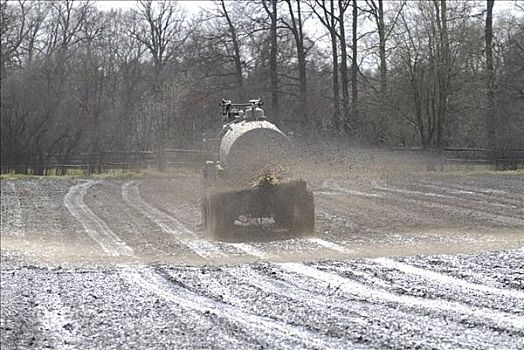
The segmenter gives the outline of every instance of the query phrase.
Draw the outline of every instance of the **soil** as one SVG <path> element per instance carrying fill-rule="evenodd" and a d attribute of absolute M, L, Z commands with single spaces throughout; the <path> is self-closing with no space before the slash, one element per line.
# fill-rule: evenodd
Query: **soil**
<path fill-rule="evenodd" d="M 63 179 L 41 178 L 1 181 L 1 348 L 215 348 L 232 349 L 255 348 L 397 348 L 524 349 L 524 176 L 499 174 L 375 173 L 373 177 L 342 172 L 317 172 L 311 169 L 302 174 L 315 195 L 315 235 L 268 240 L 256 229 L 241 242 L 209 241 L 200 223 L 200 179 L 197 173 L 182 176 L 117 179 Z"/>

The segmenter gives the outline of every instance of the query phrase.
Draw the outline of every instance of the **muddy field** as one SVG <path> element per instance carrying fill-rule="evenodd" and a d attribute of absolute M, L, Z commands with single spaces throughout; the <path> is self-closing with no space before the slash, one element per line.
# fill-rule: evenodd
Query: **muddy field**
<path fill-rule="evenodd" d="M 467 175 L 425 174 L 352 179 L 341 176 L 308 178 L 317 203 L 315 236 L 272 241 L 256 236 L 245 242 L 222 242 L 206 240 L 200 224 L 200 181 L 197 173 L 167 177 L 116 179 L 42 179 L 6 180 L 1 181 L 1 348 L 214 348 L 233 349 L 256 348 L 357 348 L 414 348 L 523 349 L 524 341 L 524 175 L 485 174 Z"/>

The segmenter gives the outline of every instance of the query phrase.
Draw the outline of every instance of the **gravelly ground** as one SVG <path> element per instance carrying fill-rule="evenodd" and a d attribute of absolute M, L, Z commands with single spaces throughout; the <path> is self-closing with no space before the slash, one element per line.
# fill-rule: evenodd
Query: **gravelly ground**
<path fill-rule="evenodd" d="M 199 179 L 194 176 L 113 180 L 61 180 L 53 179 L 1 180 L 1 348 L 312 348 L 407 348 L 524 349 L 524 177 L 519 175 L 490 175 L 432 175 L 375 179 L 358 183 L 340 179 L 308 179 L 315 192 L 317 223 L 315 236 L 267 242 L 261 239 L 235 243 L 206 241 L 199 226 Z"/>

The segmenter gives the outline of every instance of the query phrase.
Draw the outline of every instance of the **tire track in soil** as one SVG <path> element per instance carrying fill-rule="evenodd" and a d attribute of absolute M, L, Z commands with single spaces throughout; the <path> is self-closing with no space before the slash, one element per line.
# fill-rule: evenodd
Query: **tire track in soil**
<path fill-rule="evenodd" d="M 438 198 L 444 198 L 456 200 L 466 201 L 468 200 L 455 196 L 447 195 L 430 192 L 417 191 L 385 186 L 377 186 L 373 188 L 385 192 L 393 192 L 408 196 L 405 200 L 414 201 L 430 202 L 432 206 L 443 208 L 447 208 L 458 209 L 462 211 L 467 211 L 479 217 L 490 217 L 490 220 L 507 225 L 522 226 L 524 229 L 524 218 L 497 213 L 497 214 L 487 211 L 488 210 L 475 209 L 470 206 L 458 204 L 451 204 L 428 200 L 427 196 L 433 199 Z"/>
<path fill-rule="evenodd" d="M 104 250 L 113 256 L 128 255 L 133 254 L 133 250 L 129 247 L 123 251 L 115 246 L 115 242 L 106 241 L 107 236 L 111 237 L 109 228 L 106 223 L 95 214 L 87 207 L 83 201 L 83 197 L 86 193 L 88 189 L 101 181 L 97 181 L 90 180 L 83 184 L 72 186 L 70 190 L 64 199 L 64 203 L 73 216 L 84 226 L 84 228 L 90 235 Z M 147 280 L 142 277 L 138 280 L 131 280 L 142 287 L 147 286 L 154 286 L 154 279 Z M 162 295 L 158 293 L 159 289 L 155 288 L 146 288 L 151 292 L 159 296 L 164 298 L 166 294 L 162 293 Z M 122 277 L 128 279 L 130 268 L 125 268 L 126 273 Z M 152 270 L 148 269 L 150 278 L 156 275 Z"/>
<path fill-rule="evenodd" d="M 383 291 L 373 290 L 357 282 L 351 281 L 337 275 L 327 273 L 300 263 L 281 263 L 276 265 L 284 270 L 325 282 L 339 282 L 343 291 L 374 299 L 378 299 L 382 302 L 392 302 L 413 308 L 428 309 L 431 311 L 458 313 L 463 316 L 466 315 L 470 318 L 481 319 L 492 321 L 498 326 L 502 324 L 509 325 L 510 328 L 520 330 L 524 327 L 524 321 L 518 320 L 499 313 L 494 313 L 493 310 L 487 310 L 476 308 L 471 308 L 459 303 L 453 302 L 430 300 L 415 297 L 398 295 Z M 144 276 L 134 275 L 133 279 L 165 299 L 176 300 L 180 301 L 177 295 L 171 294 L 166 294 L 166 290 L 160 288 L 159 284 L 163 284 L 155 272 L 147 271 L 149 278 L 144 280 Z M 262 258 L 265 258 L 265 253 L 259 251 L 247 244 L 237 244 L 236 247 L 252 255 L 257 255 Z M 200 304 L 192 305 L 195 309 L 210 307 L 207 299 L 201 299 Z M 246 322 L 243 315 L 239 316 L 236 312 L 230 312 L 226 315 L 236 320 L 240 316 Z M 261 317 L 256 315 L 248 313 L 247 317 Z M 166 279 L 165 284 L 170 283 Z M 217 304 L 222 307 L 223 303 Z"/>
<path fill-rule="evenodd" d="M 435 300 L 412 296 L 396 294 L 382 290 L 371 288 L 363 284 L 341 276 L 335 273 L 325 272 L 313 267 L 297 263 L 278 263 L 277 266 L 283 270 L 290 273 L 311 278 L 317 281 L 337 285 L 339 290 L 350 295 L 364 297 L 370 301 L 376 301 L 380 303 L 393 303 L 410 309 L 431 311 L 444 315 L 450 315 L 455 319 L 460 320 L 465 317 L 470 321 L 495 327 L 499 329 L 509 330 L 524 337 L 524 318 L 491 309 L 468 306 L 458 302 L 448 301 L 441 299 Z"/>
<path fill-rule="evenodd" d="M 411 225 L 415 224 L 419 221 L 427 222 L 428 213 L 417 212 L 418 216 L 414 216 L 412 207 L 403 206 L 396 202 L 389 200 L 382 193 L 381 197 L 368 197 L 356 196 L 340 191 L 330 190 L 329 192 L 319 193 L 316 202 L 317 206 L 316 211 L 320 218 L 319 223 L 320 228 L 324 228 L 325 232 L 331 239 L 336 238 L 337 240 L 343 237 L 352 241 L 362 238 L 369 240 L 370 233 L 376 238 L 376 233 L 382 233 L 389 232 L 393 229 L 404 229 L 406 225 Z M 340 230 L 333 230 L 334 227 L 339 228 L 343 228 L 343 232 L 337 232 Z M 323 224 L 328 225 L 325 228 Z"/>
<path fill-rule="evenodd" d="M 103 250 L 109 255 L 114 257 L 121 256 L 130 256 L 134 255 L 133 249 L 124 243 L 108 226 L 105 222 L 101 219 L 85 204 L 83 199 L 88 189 L 101 181 L 89 180 L 85 182 L 71 187 L 69 191 L 65 196 L 63 200 L 64 204 L 71 214 L 74 217 L 80 222 L 89 236 L 98 243 Z"/>
<path fill-rule="evenodd" d="M 445 184 L 437 182 L 428 182 L 419 180 L 415 182 L 415 184 L 424 188 L 428 188 L 430 189 L 444 191 L 447 195 L 457 199 L 469 201 L 489 206 L 513 209 L 523 209 L 523 202 L 524 198 L 514 199 L 509 196 L 510 194 L 504 191 L 501 193 L 493 189 L 487 189 L 483 190 L 475 188 L 460 186 L 453 184 Z"/>
<path fill-rule="evenodd" d="M 252 313 L 245 313 L 238 317 L 238 311 L 231 313 L 226 313 L 225 316 L 234 320 L 239 321 L 247 328 L 253 328 L 253 325 L 261 324 L 263 328 L 258 330 L 275 337 L 275 332 L 269 330 L 274 329 L 284 330 L 284 334 L 291 335 L 296 340 L 300 338 L 302 343 L 306 334 L 308 339 L 313 336 L 331 340 L 328 342 L 333 343 L 333 338 L 319 334 L 313 333 L 302 327 L 296 330 L 294 326 L 272 319 L 265 320 L 265 318 Z M 167 223 L 174 223 L 174 225 L 179 227 L 183 225 L 175 218 L 146 203 L 141 197 L 136 182 L 128 182 L 122 186 L 123 197 L 127 199 L 126 202 L 145 214 L 154 222 L 166 231 L 170 233 L 177 230 Z M 268 259 L 269 255 L 250 244 L 244 243 L 228 243 L 227 245 L 254 257 L 264 260 Z M 340 251 L 344 251 L 344 248 L 335 243 L 316 238 L 305 239 L 319 246 Z M 208 299 L 200 294 L 194 294 L 194 296 L 188 296 L 185 300 L 195 300 L 195 297 L 206 298 L 207 302 L 193 305 L 196 310 L 200 310 L 211 307 L 205 304 L 210 302 L 217 304 L 214 300 Z M 163 296 L 167 301 L 174 298 L 163 293 L 158 293 L 157 285 L 153 287 L 143 283 L 151 283 L 151 278 L 145 281 L 142 279 L 140 283 L 147 286 L 150 291 L 156 291 L 158 295 Z M 233 310 L 240 310 L 230 304 L 220 303 L 222 309 L 220 315 L 223 315 L 223 307 L 233 308 Z M 245 277 L 240 274 L 227 272 L 237 280 Z M 316 340 L 312 344 L 314 348 L 326 348 Z M 208 247 L 218 248 L 216 245 L 210 242 L 206 242 Z M 301 302 L 310 301 L 310 295 L 299 301 Z M 246 324 L 246 317 L 255 319 Z M 132 191 L 128 188 L 133 185 Z M 310 340 L 304 344 L 308 344 L 312 341 Z M 267 283 L 261 285 L 270 286 Z M 178 294 L 173 296 L 179 298 Z M 326 347 L 331 348 L 333 344 Z M 282 338 L 282 333 L 278 335 Z M 308 293 L 303 292 L 304 296 Z"/>
<path fill-rule="evenodd" d="M 205 259 L 220 257 L 225 258 L 229 257 L 228 254 L 220 250 L 220 247 L 213 243 L 202 239 L 197 239 L 198 235 L 185 226 L 176 218 L 151 205 L 144 200 L 141 195 L 136 181 L 130 181 L 122 185 L 122 196 L 125 202 L 140 212 L 157 225 L 165 232 L 174 236 L 196 254 Z M 238 250 L 245 251 L 241 243 L 237 244 L 224 244 L 233 247 Z M 261 252 L 258 257 L 261 258 L 262 254 Z M 193 241 L 188 240 L 193 238 Z M 255 252 L 257 249 L 253 248 Z M 255 254 L 248 254 L 255 256 Z"/>
<path fill-rule="evenodd" d="M 494 186 L 494 182 L 485 183 L 482 178 L 477 178 L 473 181 L 468 180 L 460 182 L 447 182 L 435 179 L 416 178 L 416 183 L 433 185 L 447 187 L 457 191 L 468 194 L 470 192 L 483 195 L 490 196 L 491 199 L 504 200 L 508 200 L 511 202 L 521 202 L 524 198 L 524 193 L 521 186 L 520 191 L 515 192 L 515 185 L 521 185 L 524 177 L 520 176 L 514 176 L 516 177 L 502 178 L 498 178 L 501 180 Z M 513 180 L 516 183 L 510 184 Z M 498 189 L 494 187 L 499 186 Z"/>
<path fill-rule="evenodd" d="M 439 303 L 429 299 L 398 295 L 384 291 L 379 291 L 378 294 L 381 300 L 387 302 L 394 302 L 408 306 L 414 306 L 420 308 L 424 308 L 432 310 L 439 310 L 445 312 L 460 311 L 461 314 L 466 314 L 471 317 L 475 317 L 478 319 L 491 321 L 495 320 L 498 328 L 506 321 L 509 320 L 509 324 L 515 326 L 524 327 L 524 321 L 520 322 L 516 320 L 510 315 L 504 313 L 499 315 L 503 320 L 503 322 L 498 322 L 498 318 L 493 319 L 489 317 L 491 312 L 497 314 L 496 310 L 476 308 L 470 307 L 461 303 L 456 303 L 438 308 Z M 244 252 L 249 255 L 256 257 L 262 260 L 268 260 L 269 255 L 250 244 L 246 243 L 230 243 L 230 245 Z M 292 264 L 295 268 L 302 267 L 302 274 L 308 277 L 312 277 L 311 272 L 312 268 L 300 263 L 281 263 L 276 265 L 280 267 L 288 265 L 285 264 Z M 344 247 L 332 242 L 319 239 L 321 243 L 317 242 L 317 244 L 331 247 L 330 249 L 337 251 L 345 251 Z M 370 290 L 367 290 L 366 296 L 370 296 Z M 444 300 L 440 300 L 445 304 L 451 302 Z M 357 282 L 353 282 L 360 286 L 366 286 Z M 323 272 L 317 270 L 322 277 Z M 315 238 L 311 239 L 308 240 L 315 242 Z M 294 270 L 299 273 L 300 268 Z M 336 279 L 337 275 L 332 276 Z"/>
<path fill-rule="evenodd" d="M 388 255 L 395 255 L 401 252 L 408 255 L 420 254 L 422 247 L 427 255 L 434 253 L 428 245 L 438 243 L 441 251 L 449 244 L 461 243 L 470 240 L 469 236 L 461 235 L 443 235 L 440 231 L 420 229 L 425 217 L 430 217 L 430 212 L 414 213 L 412 207 L 403 206 L 389 201 L 368 203 L 359 201 L 356 203 L 346 196 L 318 198 L 317 220 L 319 229 L 329 242 L 333 242 L 343 247 L 347 257 L 358 257 Z"/>
<path fill-rule="evenodd" d="M 399 295 L 422 297 L 429 300 L 441 300 L 461 303 L 466 306 L 488 309 L 514 316 L 524 316 L 522 305 L 523 299 L 518 297 L 518 288 L 489 288 L 485 280 L 480 280 L 473 283 L 462 283 L 469 282 L 460 277 L 450 281 L 444 278 L 445 274 L 434 279 L 426 277 L 428 271 L 430 276 L 432 270 L 418 269 L 417 274 L 401 271 L 389 266 L 385 266 L 376 261 L 384 258 L 374 260 L 367 259 L 357 263 L 353 261 L 343 262 L 316 263 L 313 267 L 323 270 L 333 271 L 337 274 L 365 285 L 371 288 L 378 288 Z M 404 264 L 405 270 L 411 270 L 412 265 Z M 501 290 L 511 292 L 501 294 Z"/>
<path fill-rule="evenodd" d="M 380 198 L 384 195 L 376 193 L 366 192 L 351 189 L 341 186 L 334 182 L 327 181 L 323 181 L 318 191 L 315 191 L 316 193 L 324 195 L 331 195 L 337 193 L 342 193 L 360 197 L 369 198 Z"/>
<path fill-rule="evenodd" d="M 156 224 L 165 232 L 174 236 L 186 245 L 198 255 L 205 259 L 214 258 L 227 258 L 228 254 L 220 250 L 221 248 L 232 247 L 237 250 L 260 259 L 267 259 L 269 256 L 265 253 L 261 252 L 252 245 L 237 243 L 222 244 L 226 247 L 221 247 L 216 244 L 210 242 L 202 239 L 197 239 L 198 235 L 188 228 L 178 219 L 174 216 L 166 213 L 146 202 L 140 194 L 139 185 L 136 181 L 132 181 L 125 183 L 122 187 L 122 196 L 127 203 L 138 211 L 143 213 L 149 219 Z M 309 242 L 318 248 L 318 246 L 341 253 L 348 252 L 341 245 L 318 238 L 303 239 L 303 242 Z M 185 236 L 193 240 L 184 240 Z"/>
<path fill-rule="evenodd" d="M 180 306 L 206 314 L 210 312 L 240 325 L 247 331 L 265 335 L 270 338 L 273 344 L 279 344 L 279 348 L 296 348 L 297 346 L 318 349 L 345 348 L 352 345 L 346 340 L 323 335 L 309 330 L 301 326 L 293 325 L 277 320 L 248 312 L 241 308 L 211 299 L 205 296 L 190 291 L 169 281 L 162 276 L 148 269 L 140 270 L 125 270 L 124 275 L 129 281 L 137 284 L 163 298 Z M 282 342 L 289 342 L 288 345 Z"/>
<path fill-rule="evenodd" d="M 350 251 L 343 246 L 339 244 L 332 241 L 328 241 L 320 238 L 308 238 L 307 240 L 317 245 L 330 250 L 340 253 L 347 253 Z"/>
<path fill-rule="evenodd" d="M 443 203 L 435 199 L 444 198 L 456 200 L 456 197 L 442 194 L 408 190 L 399 188 L 377 185 L 371 189 L 380 191 L 380 199 L 383 206 L 386 202 L 398 206 L 398 203 L 414 203 L 416 208 L 422 206 L 426 208 L 434 210 L 436 208 L 440 209 L 446 212 L 456 214 L 458 209 L 459 215 L 468 217 L 472 216 L 481 220 L 487 221 L 510 227 L 524 227 L 524 218 L 506 215 L 473 208 L 466 205 Z M 331 194 L 348 194 L 342 186 L 336 186 L 331 189 Z M 401 196 L 392 196 L 396 193 Z"/>
<path fill-rule="evenodd" d="M 510 289 L 504 289 L 481 284 L 468 282 L 468 281 L 437 272 L 426 269 L 424 269 L 390 259 L 386 258 L 379 258 L 371 260 L 385 267 L 397 270 L 406 274 L 418 275 L 426 279 L 435 281 L 439 283 L 452 285 L 458 287 L 483 292 L 491 295 L 507 297 L 518 299 L 524 303 L 524 292 L 522 291 Z"/>
<path fill-rule="evenodd" d="M 481 284 L 502 289 L 510 289 L 524 291 L 524 256 L 521 255 L 524 251 L 524 247 L 513 250 L 503 251 L 496 253 L 487 251 L 476 255 L 478 258 L 473 260 L 467 255 L 441 255 L 433 256 L 426 260 L 417 259 L 416 257 L 405 257 L 401 258 L 402 261 L 416 267 L 426 269 L 440 273 L 453 276 L 469 282 Z M 524 313 L 524 305 L 521 308 Z"/>
<path fill-rule="evenodd" d="M 85 203 L 101 220 L 106 222 L 133 250 L 136 257 L 140 260 L 148 261 L 152 260 L 156 260 L 158 256 L 164 256 L 169 257 L 172 252 L 178 252 L 184 248 L 178 244 L 178 240 L 174 241 L 168 238 L 162 230 L 148 219 L 137 214 L 136 210 L 131 207 L 124 202 L 121 197 L 121 181 L 103 181 L 103 182 L 89 190 L 84 198 Z M 187 253 L 183 251 L 179 253 Z"/>
<path fill-rule="evenodd" d="M 295 326 L 253 314 L 227 304 L 218 302 L 200 295 L 191 292 L 170 282 L 149 268 L 144 268 L 139 271 L 126 268 L 123 277 L 166 300 L 187 308 L 204 313 L 211 311 L 234 322 L 248 329 L 259 331 L 267 335 L 271 338 L 277 336 L 284 339 L 289 339 L 294 343 L 298 343 L 311 348 L 327 348 L 340 347 L 341 343 L 348 344 L 342 340 L 311 332 L 302 327 Z M 73 215 L 81 222 L 85 229 L 98 239 L 98 243 L 118 256 L 120 251 L 103 246 L 105 242 L 99 237 L 108 235 L 108 226 L 84 204 L 82 199 L 88 188 L 100 182 L 96 181 L 90 181 L 84 184 L 73 186 L 64 200 L 64 202 Z M 165 229 L 178 235 L 182 232 L 173 230 L 165 221 L 175 223 L 179 230 L 183 226 L 178 220 L 164 216 L 154 216 L 160 212 L 139 199 L 137 208 L 146 209 L 148 215 L 155 223 L 164 225 Z M 122 187 L 126 202 L 141 198 L 134 197 L 132 192 L 127 190 L 134 182 L 128 182 Z M 197 236 L 186 228 L 186 233 L 191 232 L 193 236 Z M 288 348 L 295 348 L 297 344 L 293 344 Z M 102 233 L 92 233 L 100 229 Z M 136 193 L 139 197 L 138 187 L 136 187 Z"/>
<path fill-rule="evenodd" d="M 252 314 L 256 314 L 264 319 L 268 318 L 284 324 L 284 331 L 290 326 L 294 327 L 299 334 L 308 333 L 326 340 L 332 344 L 327 348 L 359 348 L 353 341 L 362 340 L 355 336 L 346 336 L 342 330 L 347 331 L 348 327 L 363 329 L 370 322 L 365 320 L 363 315 L 359 315 L 354 311 L 352 306 L 333 304 L 331 299 L 318 293 L 312 293 L 261 273 L 249 265 L 241 265 L 222 268 L 218 271 L 211 271 L 203 275 L 196 270 L 194 277 L 189 277 L 193 282 L 187 288 L 199 295 L 203 295 L 212 300 L 220 300 L 235 308 L 246 310 Z M 295 311 L 289 315 L 281 311 L 290 307 Z M 174 272 L 166 272 L 169 278 L 179 278 Z M 278 302 L 279 307 L 267 307 Z M 187 280 L 181 280 L 182 284 L 186 285 Z M 234 288 L 224 288 L 224 286 L 234 286 Z M 214 282 L 220 278 L 223 279 L 218 283 Z M 336 337 L 335 341 L 328 339 Z M 361 346 L 366 349 L 370 346 Z M 270 347 L 275 347 L 274 343 Z"/>
<path fill-rule="evenodd" d="M 269 257 L 266 253 L 258 249 L 252 245 L 251 244 L 243 243 L 230 243 L 230 245 L 239 250 L 247 254 L 263 260 L 268 259 Z"/>
<path fill-rule="evenodd" d="M 2 215 L 1 218 L 1 228 L 0 228 L 2 235 L 11 235 L 19 237 L 24 237 L 22 214 L 21 200 L 19 192 L 13 182 L 6 182 L 10 189 L 7 193 L 4 188 L 2 191 L 1 210 Z M 6 217 L 10 218 L 6 226 Z"/>
<path fill-rule="evenodd" d="M 194 239 L 198 236 L 179 221 L 173 217 L 150 205 L 144 201 L 139 192 L 137 181 L 130 181 L 122 184 L 122 197 L 126 203 L 138 211 L 143 213 L 146 217 L 162 228 L 166 232 L 174 236 L 179 239 Z"/>
<path fill-rule="evenodd" d="M 150 220 L 161 228 L 164 232 L 173 236 L 179 241 L 185 245 L 196 254 L 204 259 L 226 257 L 227 255 L 219 250 L 216 246 L 203 240 L 198 240 L 198 236 L 177 219 L 169 215 L 145 202 L 141 195 L 136 181 L 130 181 L 122 184 L 122 197 L 126 203 L 145 216 Z"/>
<path fill-rule="evenodd" d="M 299 294 L 301 298 L 294 297 L 297 301 L 304 302 L 306 299 L 309 304 L 314 300 L 312 295 L 308 292 L 295 288 L 295 290 L 286 290 L 286 293 L 278 292 L 276 288 L 271 287 L 272 281 L 264 281 L 257 278 L 250 281 L 246 280 L 244 275 L 240 273 L 234 273 L 228 270 L 228 274 L 232 275 L 237 280 L 243 280 L 250 284 L 258 287 L 266 293 L 272 293 L 284 296 L 290 297 L 290 294 Z M 257 248 L 251 244 L 245 243 L 230 243 L 228 244 L 248 255 L 250 255 L 262 260 L 267 260 L 271 257 L 267 253 Z M 345 248 L 336 243 L 317 238 L 307 238 L 306 240 L 311 242 L 319 246 L 338 252 L 348 252 Z M 254 273 L 253 268 L 248 268 L 249 273 Z M 325 304 L 321 305 L 325 308 L 329 306 Z M 165 215 L 167 214 L 161 213 Z"/>
<path fill-rule="evenodd" d="M 264 316 L 278 319 L 291 324 L 304 324 L 318 332 L 333 335 L 359 343 L 363 341 L 370 348 L 413 348 L 425 343 L 427 348 L 452 348 L 463 347 L 465 339 L 470 339 L 469 348 L 484 348 L 488 344 L 497 345 L 511 343 L 512 334 L 507 332 L 499 333 L 500 330 L 482 327 L 473 327 L 461 317 L 453 318 L 446 315 L 437 315 L 385 302 L 378 302 L 357 296 L 353 297 L 341 292 L 336 284 L 318 283 L 311 284 L 311 279 L 299 277 L 288 279 L 286 274 L 274 264 L 259 263 L 254 265 L 226 266 L 219 269 L 209 270 L 203 275 L 198 268 L 190 275 L 181 276 L 176 267 L 170 269 L 168 274 L 192 291 L 236 306 L 243 309 L 252 310 Z M 421 330 L 418 325 L 425 325 Z M 471 344 L 471 338 L 476 340 Z M 223 286 L 235 286 L 227 288 Z"/>

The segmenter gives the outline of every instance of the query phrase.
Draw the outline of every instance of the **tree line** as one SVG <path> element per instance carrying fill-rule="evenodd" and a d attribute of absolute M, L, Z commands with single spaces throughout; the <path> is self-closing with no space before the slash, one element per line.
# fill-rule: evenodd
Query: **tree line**
<path fill-rule="evenodd" d="M 138 1 L 131 9 L 102 11 L 91 1 L 3 1 L 1 5 L 1 162 L 23 170 L 41 168 L 47 156 L 61 154 L 66 162 L 68 155 L 81 152 L 126 151 L 148 151 L 163 148 L 199 147 L 203 137 L 214 136 L 220 126 L 218 103 L 223 98 L 244 101 L 253 97 L 264 97 L 267 117 L 286 132 L 307 139 L 336 136 L 356 145 L 401 146 L 442 149 L 446 147 L 482 147 L 495 150 L 524 148 L 524 5 L 516 1 L 511 12 L 502 13 L 493 20 L 494 0 L 474 1 L 291 0 L 216 1 L 214 6 L 190 16 L 182 5 L 175 1 Z"/>

